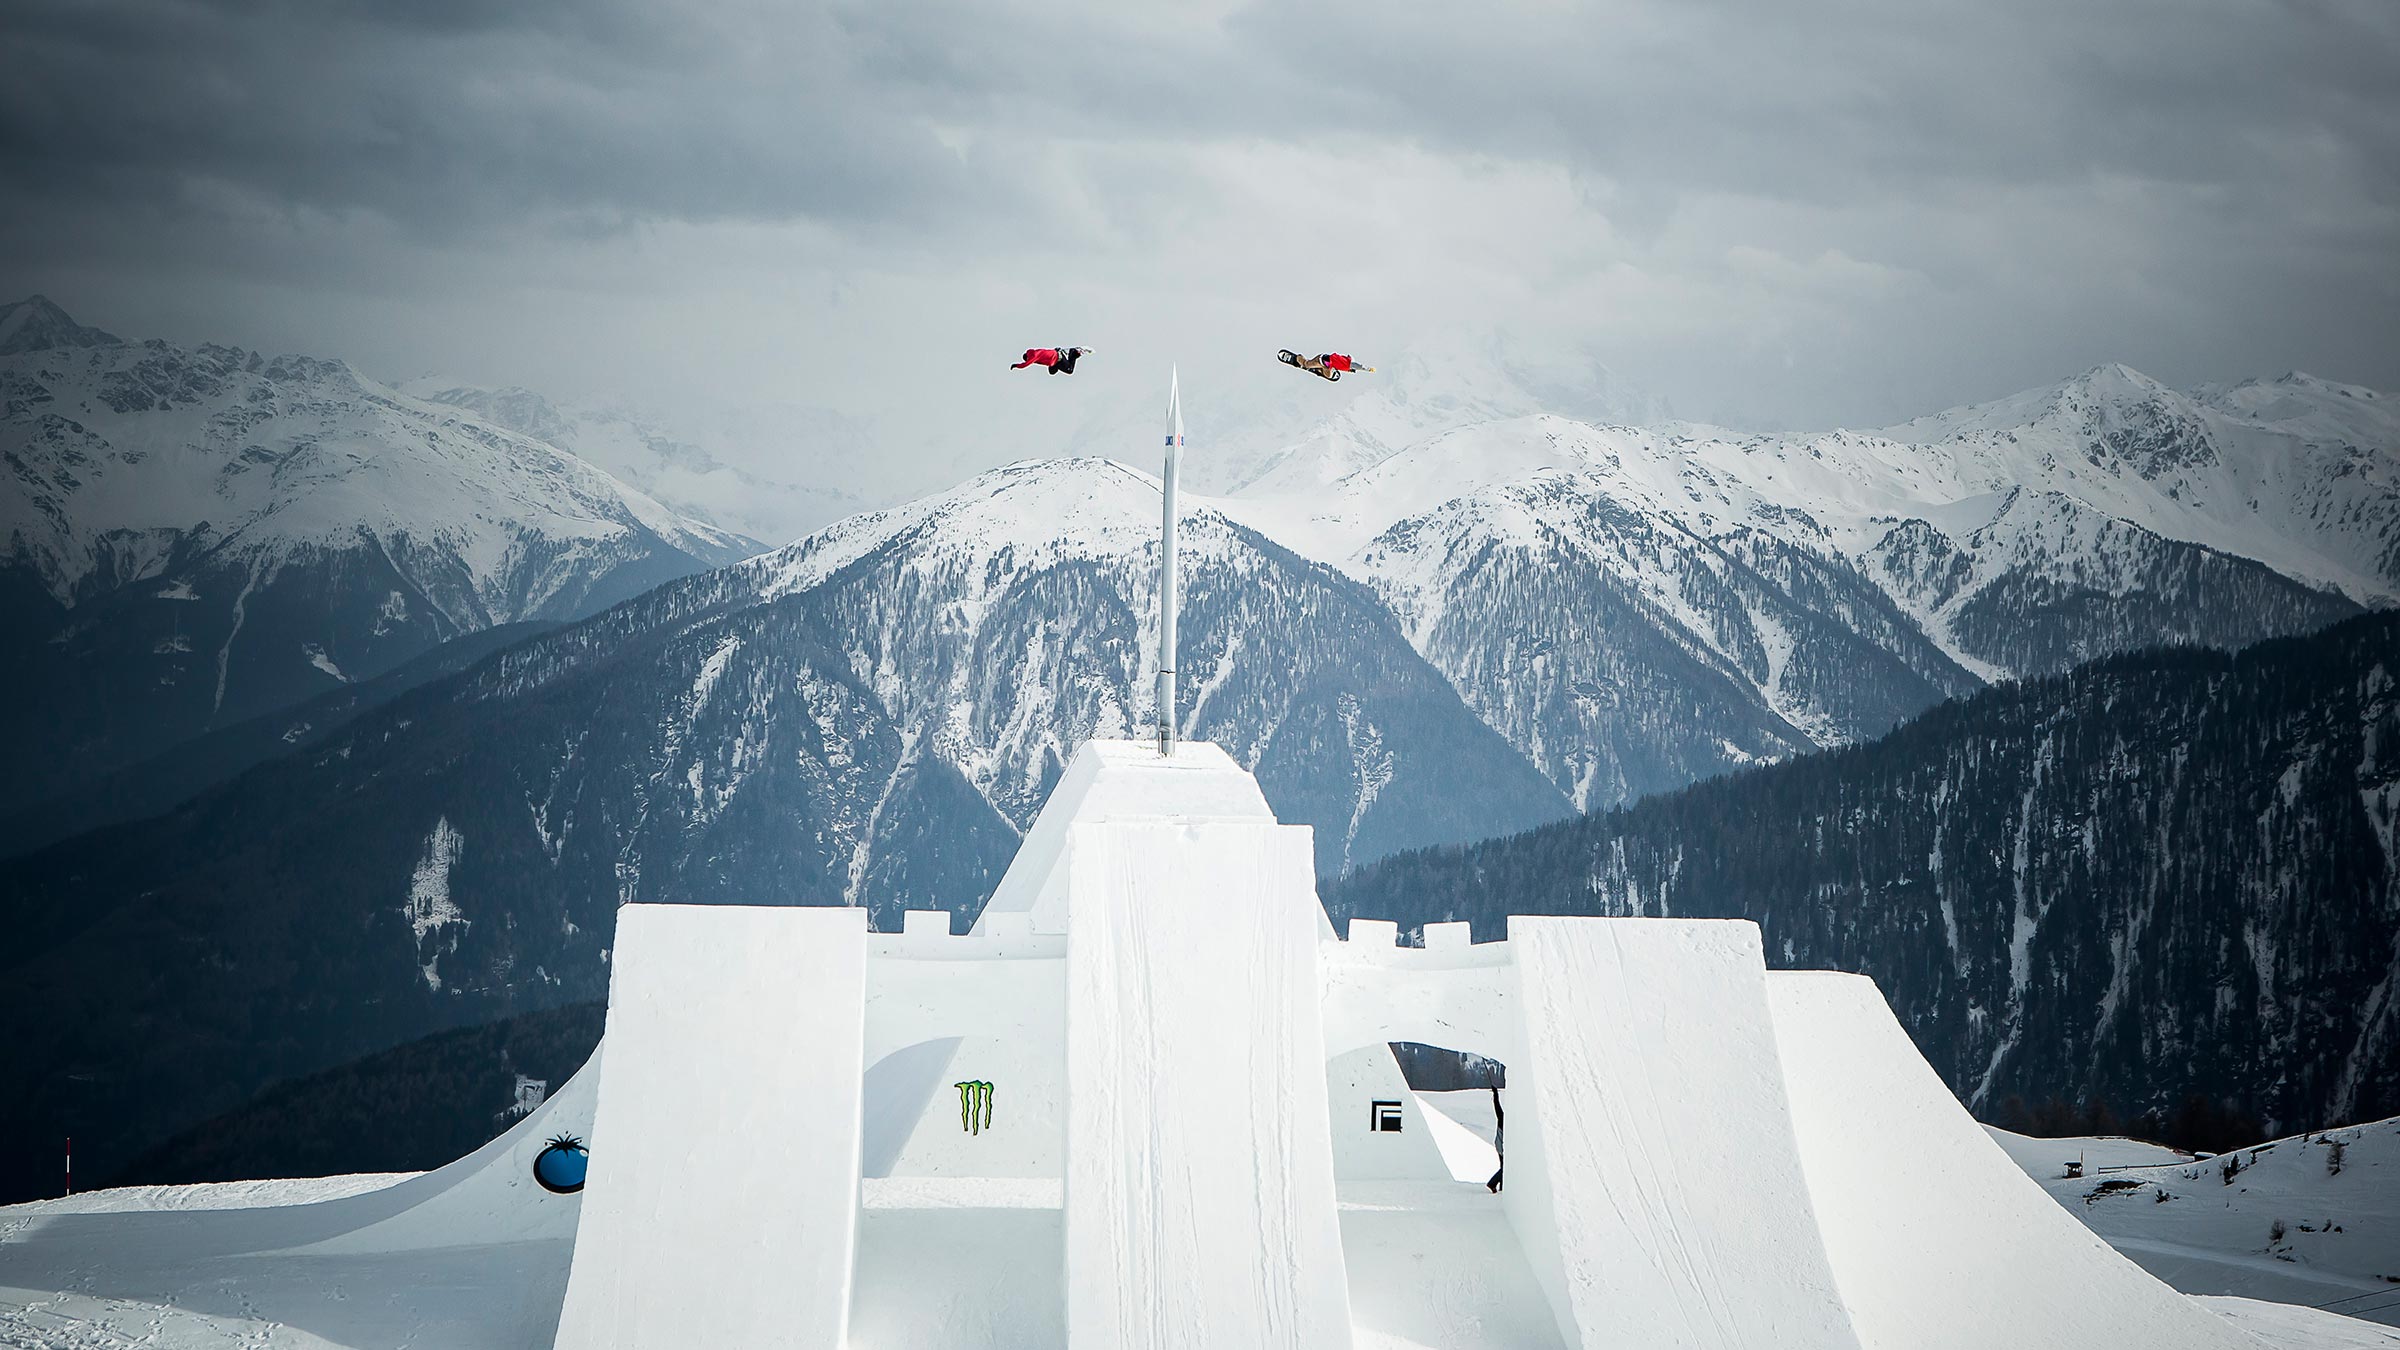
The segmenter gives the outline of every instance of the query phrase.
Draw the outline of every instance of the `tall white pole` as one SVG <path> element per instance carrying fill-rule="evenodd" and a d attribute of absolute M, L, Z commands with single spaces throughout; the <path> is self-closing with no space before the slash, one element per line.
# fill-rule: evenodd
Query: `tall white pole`
<path fill-rule="evenodd" d="M 1160 650 L 1157 699 L 1159 751 L 1162 757 L 1172 756 L 1175 743 L 1175 681 L 1178 567 L 1177 562 L 1177 481 L 1184 440 L 1179 393 L 1179 372 L 1171 371 L 1170 394 L 1163 474 L 1163 499 L 1160 574 Z"/>

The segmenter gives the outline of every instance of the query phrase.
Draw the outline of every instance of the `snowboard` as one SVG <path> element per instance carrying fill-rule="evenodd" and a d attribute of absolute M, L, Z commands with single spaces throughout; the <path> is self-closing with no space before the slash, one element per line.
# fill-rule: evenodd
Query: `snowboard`
<path fill-rule="evenodd" d="M 1303 370 L 1329 381 L 1338 381 L 1342 372 L 1315 368 L 1305 364 L 1300 356 L 1288 350 L 1280 350 L 1277 358 L 1284 363 Z"/>
<path fill-rule="evenodd" d="M 1284 363 L 1306 371 L 1329 381 L 1338 381 L 1341 377 L 1342 372 L 1337 370 L 1321 369 L 1305 364 L 1303 358 L 1297 354 L 1288 350 L 1280 350 L 1277 358 Z M 1372 373 L 1375 368 L 1365 365 L 1354 365 L 1354 371 Z"/>

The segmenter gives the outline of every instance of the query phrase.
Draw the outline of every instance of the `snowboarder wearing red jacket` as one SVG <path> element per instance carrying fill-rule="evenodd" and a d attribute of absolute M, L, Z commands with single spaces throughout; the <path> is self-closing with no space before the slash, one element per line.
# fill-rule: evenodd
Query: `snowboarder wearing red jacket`
<path fill-rule="evenodd" d="M 1331 381 L 1338 380 L 1343 373 L 1357 371 L 1372 372 L 1374 367 L 1355 364 L 1353 357 L 1339 353 L 1322 353 L 1315 356 L 1305 356 L 1287 350 L 1279 352 L 1279 360 Z"/>
<path fill-rule="evenodd" d="M 1050 374 L 1073 374 L 1077 360 L 1090 351 L 1089 347 L 1072 347 L 1064 349 L 1027 349 L 1023 354 L 1023 359 L 1012 365 L 1010 369 L 1021 369 L 1035 365 L 1043 366 Z"/>

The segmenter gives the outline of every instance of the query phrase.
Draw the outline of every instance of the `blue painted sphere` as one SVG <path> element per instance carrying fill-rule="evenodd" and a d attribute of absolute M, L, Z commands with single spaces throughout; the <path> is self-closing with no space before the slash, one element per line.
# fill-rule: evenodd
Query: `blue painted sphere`
<path fill-rule="evenodd" d="M 575 1193 L 584 1187 L 588 1165 L 588 1154 L 582 1148 L 553 1144 L 537 1156 L 533 1169 L 536 1180 L 546 1189 L 556 1193 Z"/>

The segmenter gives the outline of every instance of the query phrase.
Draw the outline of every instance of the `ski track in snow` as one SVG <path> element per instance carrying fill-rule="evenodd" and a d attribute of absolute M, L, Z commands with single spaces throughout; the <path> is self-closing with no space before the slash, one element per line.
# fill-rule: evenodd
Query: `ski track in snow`
<path fill-rule="evenodd" d="M 231 651 L 245 621 L 247 600 L 259 582 L 261 570 L 259 564 L 254 563 L 244 584 L 233 600 L 230 610 L 231 627 L 217 655 L 217 672 L 210 719 L 212 723 L 222 709 L 227 685 Z"/>
<path fill-rule="evenodd" d="M 2052 746 L 2046 735 L 2036 752 L 2032 776 L 2021 803 L 2012 856 L 2012 929 L 2010 947 L 2010 986 L 2002 1033 L 1969 1101 L 1970 1105 L 1980 1107 L 1989 1095 L 1992 1082 L 2022 1033 L 2025 995 L 2031 980 L 2031 947 L 2047 905 L 2036 900 L 2030 880 L 2031 838 L 2035 808 L 2046 777 Z"/>

